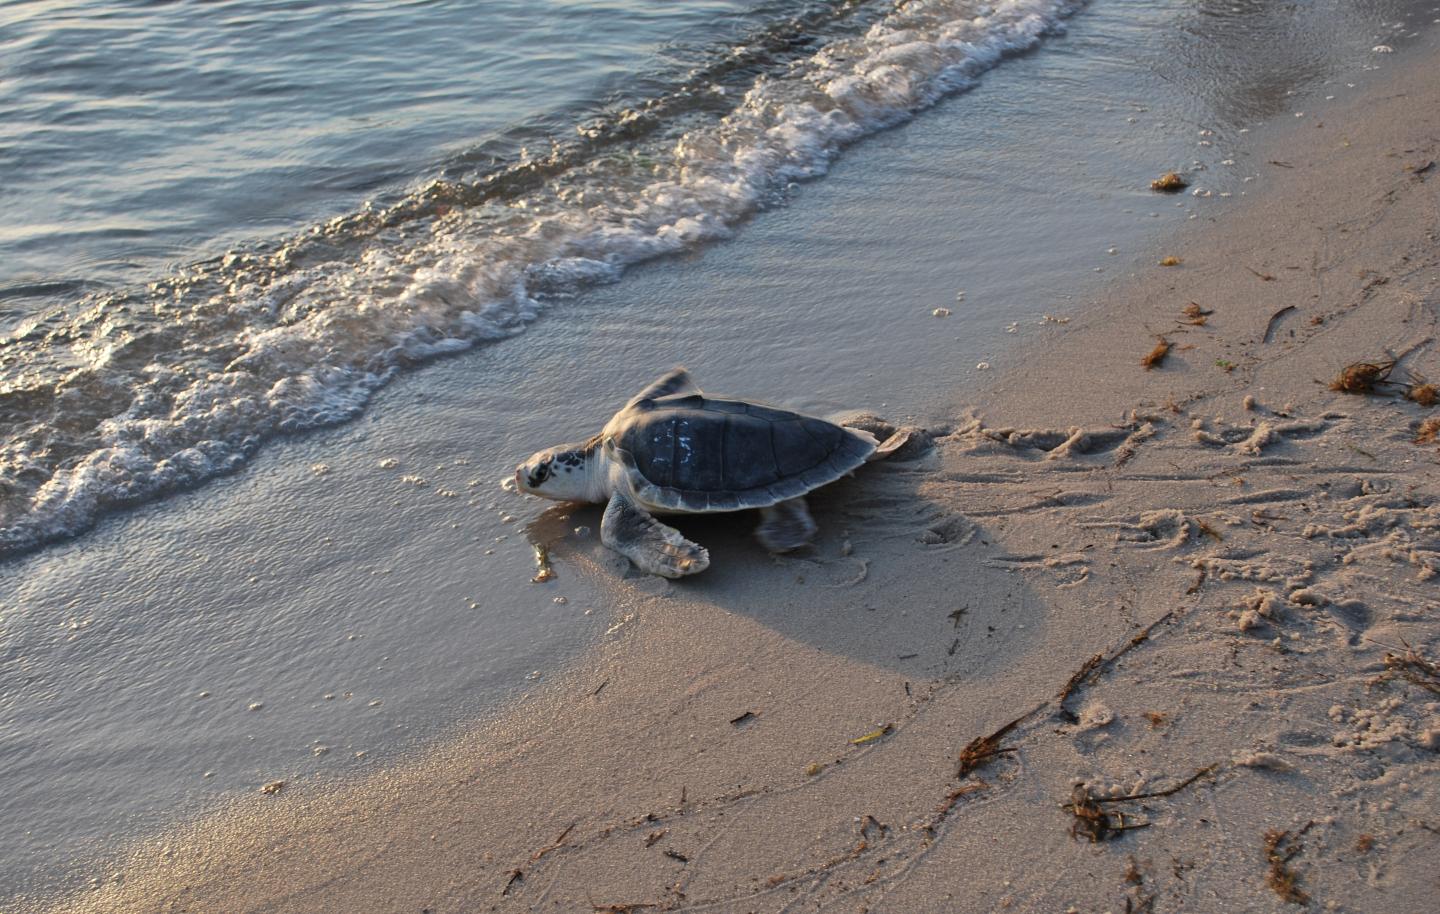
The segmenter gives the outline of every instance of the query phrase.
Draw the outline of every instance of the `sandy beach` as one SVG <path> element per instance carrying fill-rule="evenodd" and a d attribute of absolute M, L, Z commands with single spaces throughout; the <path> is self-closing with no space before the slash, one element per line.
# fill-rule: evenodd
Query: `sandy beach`
<path fill-rule="evenodd" d="M 712 568 L 677 584 L 639 575 L 575 526 L 599 527 L 595 510 L 552 509 L 529 532 L 552 545 L 569 602 L 596 607 L 605 635 L 492 720 L 413 759 L 324 788 L 281 783 L 148 841 L 92 889 L 36 909 L 73 912 L 833 912 L 1432 911 L 1440 836 L 1440 437 L 1422 385 L 1440 378 L 1440 99 L 1433 34 L 1355 96 L 1272 134 L 1265 149 L 1265 187 L 1217 220 L 1204 216 L 1163 232 L 1090 300 L 1040 328 L 985 386 L 948 397 L 931 449 L 916 459 L 871 465 L 812 499 L 821 534 L 812 551 L 769 560 L 734 518 L 697 519 L 683 529 L 711 549 Z M 1391 362 L 1388 380 L 1370 394 L 1332 389 L 1347 364 Z"/>

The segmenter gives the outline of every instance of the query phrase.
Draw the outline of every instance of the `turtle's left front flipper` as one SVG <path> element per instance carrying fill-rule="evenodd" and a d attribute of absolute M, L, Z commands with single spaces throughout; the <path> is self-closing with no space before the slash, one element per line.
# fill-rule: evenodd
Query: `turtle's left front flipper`
<path fill-rule="evenodd" d="M 708 551 L 683 537 L 677 530 L 661 523 L 636 505 L 624 494 L 616 493 L 609 502 L 603 516 L 601 527 L 602 542 L 627 558 L 643 571 L 672 579 L 703 571 L 709 564 Z"/>

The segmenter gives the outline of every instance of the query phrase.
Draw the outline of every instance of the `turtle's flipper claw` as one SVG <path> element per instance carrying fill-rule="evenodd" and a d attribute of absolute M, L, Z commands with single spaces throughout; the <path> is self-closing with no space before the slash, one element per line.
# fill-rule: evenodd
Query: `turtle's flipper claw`
<path fill-rule="evenodd" d="M 601 528 L 602 542 L 631 560 L 642 571 L 673 579 L 704 571 L 709 565 L 708 551 L 683 537 L 677 530 L 661 523 L 637 506 L 625 495 L 616 493 L 611 499 L 603 516 Z"/>

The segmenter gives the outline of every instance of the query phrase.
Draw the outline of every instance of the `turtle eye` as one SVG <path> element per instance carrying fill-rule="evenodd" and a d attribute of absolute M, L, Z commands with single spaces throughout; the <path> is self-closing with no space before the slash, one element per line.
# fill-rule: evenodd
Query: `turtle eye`
<path fill-rule="evenodd" d="M 532 487 L 540 485 L 550 476 L 550 461 L 547 459 L 539 464 L 530 476 L 530 483 Z"/>

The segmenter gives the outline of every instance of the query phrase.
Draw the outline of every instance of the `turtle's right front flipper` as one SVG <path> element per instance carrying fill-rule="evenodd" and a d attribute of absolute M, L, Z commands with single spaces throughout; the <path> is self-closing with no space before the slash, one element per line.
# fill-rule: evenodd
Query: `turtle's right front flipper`
<path fill-rule="evenodd" d="M 601 542 L 628 558 L 643 571 L 672 579 L 703 571 L 709 564 L 708 551 L 685 538 L 676 530 L 659 522 L 623 494 L 617 493 L 610 500 L 604 513 L 601 528 Z"/>

